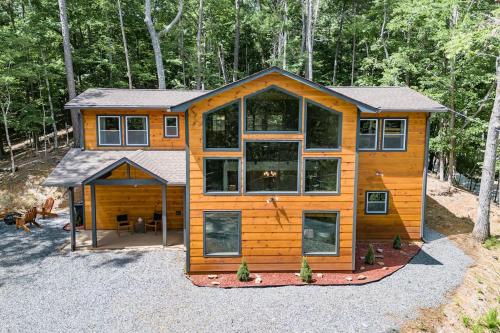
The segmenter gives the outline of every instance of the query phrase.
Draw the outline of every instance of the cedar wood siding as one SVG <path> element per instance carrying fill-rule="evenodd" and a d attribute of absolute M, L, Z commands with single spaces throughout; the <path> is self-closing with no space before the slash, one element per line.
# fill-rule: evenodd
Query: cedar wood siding
<path fill-rule="evenodd" d="M 185 146 L 184 112 L 167 112 L 162 110 L 146 109 L 85 109 L 82 110 L 84 131 L 84 139 L 85 149 L 92 150 L 136 150 L 140 149 L 145 150 L 183 150 Z M 122 146 L 98 146 L 97 129 L 97 115 L 111 115 L 130 116 L 134 115 L 141 116 L 148 116 L 149 120 L 149 146 L 133 146 L 127 147 L 125 144 L 125 133 L 124 116 L 122 119 Z M 179 134 L 178 138 L 164 138 L 164 116 L 178 116 Z"/>
<path fill-rule="evenodd" d="M 131 220 L 136 221 L 139 216 L 145 219 L 152 219 L 154 210 L 161 211 L 162 200 L 161 185 L 118 186 L 102 185 L 95 185 L 96 201 L 96 217 L 97 229 L 116 229 L 116 216 L 122 214 L 128 214 Z M 167 186 L 167 223 L 169 229 L 183 229 L 184 204 L 184 186 Z M 91 211 L 90 186 L 85 186 L 85 229 L 91 229 L 92 218 Z M 113 171 L 107 179 L 127 178 L 126 165 L 122 165 Z M 143 172 L 131 167 L 130 174 L 132 178 L 139 178 L 143 179 L 152 177 Z"/>
<path fill-rule="evenodd" d="M 357 239 L 392 239 L 397 233 L 403 238 L 416 240 L 420 238 L 423 173 L 425 156 L 426 122 L 427 114 L 422 112 L 414 113 L 382 113 L 375 115 L 362 113 L 361 118 L 406 118 L 408 127 L 407 134 L 407 150 L 402 152 L 395 152 L 379 151 L 375 152 L 359 151 L 359 157 L 357 228 Z M 388 214 L 382 215 L 366 215 L 365 210 L 365 191 L 389 191 L 389 197 Z M 381 134 L 382 122 L 379 121 L 379 143 L 382 139 Z M 376 176 L 377 171 L 383 176 Z"/>
<path fill-rule="evenodd" d="M 258 271 L 296 271 L 300 268 L 302 253 L 302 214 L 304 210 L 336 210 L 340 212 L 339 256 L 309 256 L 308 260 L 313 270 L 326 271 L 352 271 L 353 218 L 356 148 L 357 111 L 355 106 L 282 75 L 274 73 L 253 80 L 193 104 L 189 109 L 189 125 L 190 247 L 190 272 L 236 271 L 243 258 L 247 260 L 251 270 Z M 203 195 L 203 158 L 212 156 L 221 157 L 239 157 L 244 164 L 243 143 L 239 152 L 203 152 L 202 118 L 204 113 L 235 100 L 240 100 L 243 107 L 243 97 L 272 85 L 277 86 L 302 97 L 303 104 L 308 99 L 342 113 L 342 136 L 341 151 L 331 152 L 306 152 L 302 141 L 300 168 L 303 169 L 303 158 L 308 157 L 341 157 L 340 195 L 277 195 L 278 201 L 275 206 L 265 201 L 273 195 Z M 241 222 L 242 256 L 231 258 L 203 257 L 203 212 L 212 210 L 241 210 Z M 296 140 L 303 141 L 304 136 L 303 131 L 299 134 L 244 134 L 243 121 L 244 112 L 242 108 L 241 113 L 241 134 L 243 139 Z M 242 189 L 244 176 L 241 164 L 240 184 Z M 305 127 L 304 112 L 302 112 L 302 131 Z M 301 171 L 301 188 L 303 172 Z"/>

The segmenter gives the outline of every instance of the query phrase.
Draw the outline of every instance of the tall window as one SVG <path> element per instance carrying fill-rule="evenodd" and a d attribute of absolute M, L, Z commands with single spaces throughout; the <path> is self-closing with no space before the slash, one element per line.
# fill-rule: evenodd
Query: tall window
<path fill-rule="evenodd" d="M 393 151 L 401 150 L 405 150 L 406 146 L 406 128 L 407 124 L 406 119 L 384 119 L 383 124 L 383 133 L 382 146 L 383 150 L 395 150 Z"/>
<path fill-rule="evenodd" d="M 103 146 L 107 145 L 112 146 L 117 146 L 121 145 L 121 120 L 119 116 L 98 116 L 98 143 Z"/>
<path fill-rule="evenodd" d="M 239 193 L 239 159 L 206 158 L 204 168 L 205 190 L 206 193 Z"/>
<path fill-rule="evenodd" d="M 388 192 L 382 191 L 367 191 L 365 201 L 365 210 L 366 214 L 386 214 L 388 210 Z"/>
<path fill-rule="evenodd" d="M 246 183 L 246 192 L 298 192 L 298 172 L 299 142 L 288 142 L 272 141 L 270 142 L 246 142 L 246 159 L 245 163 Z"/>
<path fill-rule="evenodd" d="M 306 104 L 306 139 L 306 149 L 324 150 L 335 149 L 339 149 L 341 140 L 341 114 L 337 112 L 308 101 Z"/>
<path fill-rule="evenodd" d="M 277 88 L 270 88 L 262 92 L 257 93 L 246 98 L 246 131 L 255 132 L 300 132 L 300 98 L 287 93 Z"/>
<path fill-rule="evenodd" d="M 378 138 L 378 119 L 361 119 L 359 125 L 359 139 L 358 146 L 359 150 L 377 150 Z"/>
<path fill-rule="evenodd" d="M 235 102 L 204 114 L 204 146 L 206 149 L 237 150 L 239 149 L 240 136 L 239 123 L 239 102 Z"/>
<path fill-rule="evenodd" d="M 337 255 L 338 253 L 339 212 L 305 212 L 303 219 L 303 255 Z"/>
<path fill-rule="evenodd" d="M 164 121 L 165 130 L 164 131 L 165 137 L 178 137 L 179 135 L 178 116 L 165 116 Z"/>
<path fill-rule="evenodd" d="M 241 213 L 238 211 L 212 211 L 208 212 L 204 212 L 204 256 L 237 256 L 241 254 Z"/>
<path fill-rule="evenodd" d="M 313 192 L 324 193 L 322 192 L 338 193 L 338 189 L 340 172 L 340 160 L 336 158 L 310 159 L 308 157 L 305 161 L 305 176 L 304 174 L 305 182 L 304 192 Z"/>
<path fill-rule="evenodd" d="M 149 144 L 148 125 L 148 117 L 144 116 L 126 116 L 126 144 L 133 146 L 144 146 Z"/>

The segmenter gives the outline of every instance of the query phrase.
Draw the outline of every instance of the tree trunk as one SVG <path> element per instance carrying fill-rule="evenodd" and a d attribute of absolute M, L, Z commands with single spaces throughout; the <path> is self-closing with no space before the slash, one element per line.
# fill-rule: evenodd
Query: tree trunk
<path fill-rule="evenodd" d="M 355 67 L 356 47 L 356 27 L 355 23 L 357 22 L 354 22 L 354 27 L 352 45 L 351 65 L 351 86 L 355 85 L 354 84 Z M 354 13 L 353 18 L 355 21 L 356 17 L 357 10 L 356 6 L 356 2 L 354 2 Z"/>
<path fill-rule="evenodd" d="M 496 94 L 493 109 L 490 118 L 486 143 L 479 195 L 479 202 L 478 211 L 473 231 L 473 237 L 480 242 L 484 242 L 490 235 L 490 199 L 494 181 L 495 173 L 496 154 L 498 145 L 498 139 L 500 128 L 500 56 L 497 56 L 496 61 L 496 79 L 497 83 L 496 90 Z"/>
<path fill-rule="evenodd" d="M 203 0 L 199 0 L 198 19 L 198 28 L 196 41 L 197 47 L 197 65 L 196 82 L 196 86 L 199 91 L 202 87 L 202 45 L 201 37 L 202 39 L 203 21 Z"/>
<path fill-rule="evenodd" d="M 312 20 L 313 10 L 313 0 L 306 0 L 307 11 L 306 18 L 306 64 L 305 75 L 308 80 L 312 80 L 313 78 L 312 68 L 313 68 L 312 64 L 313 60 L 313 51 L 312 30 L 312 26 L 313 18 Z"/>
<path fill-rule="evenodd" d="M 9 149 L 11 164 L 11 173 L 14 174 L 15 172 L 16 167 L 13 150 L 12 145 L 10 139 L 10 137 L 8 125 L 7 113 L 9 112 L 10 104 L 10 95 L 9 97 L 9 101 L 7 101 L 6 106 L 2 106 L 2 112 L 4 125 L 4 129 L 7 143 L 7 145 Z"/>
<path fill-rule="evenodd" d="M 233 64 L 233 82 L 237 80 L 238 78 L 238 74 L 239 54 L 240 32 L 240 0 L 235 0 L 235 36 L 234 43 Z"/>
<path fill-rule="evenodd" d="M 74 77 L 72 56 L 71 49 L 66 4 L 66 0 L 58 0 L 59 6 L 59 10 L 62 34 L 63 38 L 63 43 L 64 57 L 69 98 L 72 99 L 76 96 L 76 90 Z M 71 109 L 71 120 L 73 128 L 73 134 L 75 148 L 80 146 L 80 133 L 79 129 L 80 125 L 79 109 Z"/>
<path fill-rule="evenodd" d="M 383 24 L 382 22 L 380 37 L 384 51 L 385 56 L 385 60 L 389 58 L 389 55 L 386 43 L 386 38 L 385 36 L 386 32 L 385 30 L 387 22 L 387 15 L 388 17 L 387 8 L 387 1 L 385 0 L 383 2 Z"/>
<path fill-rule="evenodd" d="M 217 48 L 218 50 L 218 55 L 221 71 L 223 77 L 224 83 L 224 84 L 228 84 L 229 82 L 225 65 L 225 59 L 223 46 L 220 42 Z"/>
<path fill-rule="evenodd" d="M 56 149 L 57 150 L 59 146 L 58 141 L 57 124 L 56 126 L 55 114 L 52 99 L 50 84 L 48 76 L 47 67 L 46 69 L 45 59 L 42 52 L 43 66 L 45 83 L 47 91 L 50 114 L 52 122 L 53 137 L 54 145 L 54 149 Z"/>
<path fill-rule="evenodd" d="M 439 179 L 440 181 L 444 181 L 445 179 L 445 154 L 442 150 L 439 154 Z"/>
<path fill-rule="evenodd" d="M 338 58 L 340 46 L 340 43 L 342 34 L 345 15 L 345 6 L 346 0 L 344 0 L 342 3 L 341 16 L 339 25 L 339 29 L 338 33 L 336 37 L 335 52 L 334 59 L 333 74 L 332 81 L 332 85 L 336 85 L 337 83 L 337 76 Z"/>
<path fill-rule="evenodd" d="M 119 19 L 123 45 L 126 64 L 129 89 L 133 89 L 132 80 L 132 76 L 130 63 L 129 58 L 127 42 L 124 26 L 123 20 L 123 16 L 121 4 L 121 0 L 117 0 Z"/>
<path fill-rule="evenodd" d="M 153 49 L 154 53 L 156 68 L 157 69 L 158 87 L 160 89 L 166 89 L 166 85 L 164 69 L 162 57 L 162 53 L 160 45 L 160 37 L 168 33 L 179 20 L 182 14 L 183 8 L 183 0 L 179 0 L 178 11 L 176 17 L 158 33 L 155 28 L 152 20 L 151 11 L 151 0 L 145 0 L 145 17 L 144 22 L 145 22 L 150 36 Z"/>
<path fill-rule="evenodd" d="M 282 44 L 282 67 L 285 71 L 287 68 L 287 53 L 288 25 L 288 4 L 287 0 L 284 0 L 283 3 L 284 8 L 283 23 Z"/>

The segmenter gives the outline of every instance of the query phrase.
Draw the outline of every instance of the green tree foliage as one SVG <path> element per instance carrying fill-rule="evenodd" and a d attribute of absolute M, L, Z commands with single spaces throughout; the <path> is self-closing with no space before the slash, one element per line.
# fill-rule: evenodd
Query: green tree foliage
<path fill-rule="evenodd" d="M 375 254 L 374 249 L 372 245 L 373 244 L 369 244 L 367 252 L 364 258 L 364 263 L 369 265 L 373 265 L 375 260 Z"/>
<path fill-rule="evenodd" d="M 400 235 L 399 234 L 395 236 L 393 240 L 393 244 L 392 245 L 394 249 L 398 249 L 398 250 L 402 248 L 401 239 Z"/>
<path fill-rule="evenodd" d="M 243 259 L 241 264 L 237 272 L 237 279 L 240 281 L 245 281 L 243 282 L 249 281 L 250 277 L 250 273 L 246 260 Z"/>
<path fill-rule="evenodd" d="M 450 113 L 431 116 L 431 156 L 441 152 L 448 154 L 450 150 L 450 137 L 454 133 L 457 170 L 473 176 L 479 174 L 486 126 L 492 108 L 495 56 L 500 46 L 497 34 L 493 34 L 495 21 L 499 16 L 494 0 L 469 1 L 449 0 L 367 0 L 359 1 L 321 0 L 314 32 L 314 50 L 313 67 L 315 80 L 323 84 L 332 84 L 334 62 L 337 57 L 336 85 L 407 85 L 449 106 L 451 84 L 455 92 L 455 110 L 465 114 L 470 118 L 457 117 L 455 127 L 449 127 Z M 55 111 L 55 121 L 59 129 L 69 120 L 69 113 L 61 108 L 67 100 L 62 44 L 57 0 L 5 0 L 0 3 L 0 82 L 11 81 L 12 106 L 8 121 L 14 139 L 25 138 L 29 133 L 42 133 L 42 107 L 48 107 L 48 92 L 43 68 L 47 70 Z M 274 65 L 280 66 L 304 76 L 305 62 L 302 1 L 293 0 L 241 0 L 238 78 Z M 128 88 L 128 81 L 117 4 L 114 0 L 67 1 L 67 7 L 77 92 L 93 87 Z M 235 27 L 234 0 L 205 0 L 202 36 L 202 84 L 208 90 L 224 84 L 223 67 L 228 77 L 232 73 Z M 185 0 L 182 19 L 161 41 L 167 88 L 196 88 L 197 56 L 196 37 L 198 29 L 198 0 Z M 134 88 L 157 88 L 156 70 L 151 42 L 144 20 L 144 0 L 122 0 L 121 4 Z M 152 14 L 157 31 L 177 13 L 177 1 L 157 0 L 153 2 Z M 454 84 L 450 80 L 450 62 L 455 63 Z M 457 13 L 456 25 L 450 24 L 453 12 Z M 2 130 L 0 137 L 5 145 L 5 135 Z M 51 118 L 45 124 L 51 128 Z"/>
<path fill-rule="evenodd" d="M 312 281 L 312 277 L 313 273 L 312 270 L 309 265 L 306 257 L 303 257 L 300 272 L 300 277 L 302 281 L 306 283 L 310 283 Z"/>

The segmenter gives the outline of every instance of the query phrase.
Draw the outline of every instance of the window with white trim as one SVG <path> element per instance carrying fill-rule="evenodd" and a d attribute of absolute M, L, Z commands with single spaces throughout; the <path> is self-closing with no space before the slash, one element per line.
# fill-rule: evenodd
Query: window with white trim
<path fill-rule="evenodd" d="M 179 135 L 178 116 L 165 116 L 164 118 L 165 132 L 164 131 L 165 137 L 178 137 Z"/>
<path fill-rule="evenodd" d="M 360 119 L 359 130 L 359 141 L 358 146 L 359 150 L 377 150 L 378 140 L 378 119 Z"/>
<path fill-rule="evenodd" d="M 387 214 L 388 210 L 388 192 L 384 191 L 367 191 L 366 193 L 365 206 L 365 210 L 366 214 Z"/>
<path fill-rule="evenodd" d="M 118 116 L 98 116 L 98 141 L 99 145 L 104 146 L 118 146 L 122 144 L 121 126 L 121 118 Z"/>
<path fill-rule="evenodd" d="M 149 144 L 148 125 L 148 116 L 125 116 L 126 128 L 126 145 L 135 146 L 145 146 Z"/>
<path fill-rule="evenodd" d="M 407 119 L 383 119 L 383 128 L 382 149 L 385 150 L 394 151 L 405 150 L 406 146 L 406 135 Z"/>

